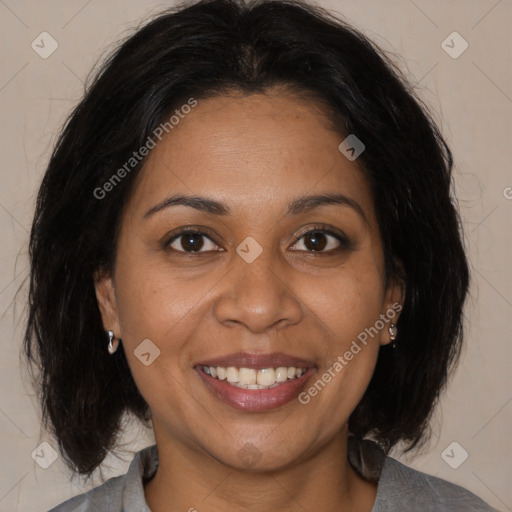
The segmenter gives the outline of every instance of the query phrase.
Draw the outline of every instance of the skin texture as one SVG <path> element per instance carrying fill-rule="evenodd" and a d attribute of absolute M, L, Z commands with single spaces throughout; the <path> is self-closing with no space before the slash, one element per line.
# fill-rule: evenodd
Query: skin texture
<path fill-rule="evenodd" d="M 380 345 L 391 342 L 387 327 L 374 337 L 306 406 L 295 400 L 264 413 L 236 410 L 213 396 L 193 369 L 198 361 L 240 351 L 264 353 L 279 351 L 313 361 L 317 368 L 307 387 L 317 380 L 366 328 L 373 325 L 394 303 L 402 303 L 403 290 L 397 282 L 385 289 L 384 258 L 369 185 L 360 169 L 337 149 L 344 136 L 330 129 L 318 106 L 282 92 L 270 91 L 265 94 L 223 96 L 202 100 L 152 151 L 139 177 L 123 217 L 114 275 L 97 274 L 96 291 L 105 329 L 112 329 L 122 341 L 137 386 L 151 408 L 160 464 L 157 474 L 144 488 L 152 512 L 187 510 L 194 506 L 198 511 L 275 510 L 371 511 L 377 488 L 356 475 L 346 459 L 347 422 L 372 377 Z M 231 215 L 213 215 L 184 205 L 169 207 L 143 219 L 148 210 L 174 193 L 211 197 L 229 207 Z M 285 215 L 288 203 L 302 195 L 344 193 L 359 204 L 367 220 L 347 205 L 328 204 L 297 215 Z M 314 251 L 303 235 L 321 223 L 344 232 L 353 245 L 346 249 L 331 235 L 326 233 L 324 253 Z M 189 226 L 208 228 L 200 253 L 184 253 L 184 237 L 165 248 L 165 242 L 180 228 Z M 162 351 L 150 366 L 142 365 L 133 350 L 148 337 Z M 264 250 L 254 262 L 248 263 L 236 253 L 236 247 L 250 235 Z M 250 469 L 237 452 L 250 442 L 261 457 Z"/>

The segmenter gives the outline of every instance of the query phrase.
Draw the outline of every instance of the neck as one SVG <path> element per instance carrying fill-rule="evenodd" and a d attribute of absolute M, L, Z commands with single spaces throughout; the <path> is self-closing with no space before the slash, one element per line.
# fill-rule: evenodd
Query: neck
<path fill-rule="evenodd" d="M 302 512 L 306 510 L 321 510 L 325 512 L 371 512 L 376 497 L 377 485 L 360 478 L 347 461 L 347 432 L 345 428 L 317 453 L 299 463 L 273 471 L 249 471 L 227 466 L 203 452 L 180 443 L 159 442 L 157 434 L 159 465 L 156 475 L 145 486 L 146 501 L 152 512 L 197 511 L 229 512 L 236 510 L 249 512 L 265 510 L 286 510 L 290 512 Z"/>

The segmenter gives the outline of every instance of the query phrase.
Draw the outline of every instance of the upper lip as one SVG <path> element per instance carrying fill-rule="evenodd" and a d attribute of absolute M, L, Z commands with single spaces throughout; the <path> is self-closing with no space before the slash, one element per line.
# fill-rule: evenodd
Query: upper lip
<path fill-rule="evenodd" d="M 197 362 L 195 366 L 204 366 L 239 367 L 258 369 L 269 368 L 286 367 L 307 368 L 316 366 L 313 362 L 280 352 L 266 353 L 259 353 L 239 352 Z"/>

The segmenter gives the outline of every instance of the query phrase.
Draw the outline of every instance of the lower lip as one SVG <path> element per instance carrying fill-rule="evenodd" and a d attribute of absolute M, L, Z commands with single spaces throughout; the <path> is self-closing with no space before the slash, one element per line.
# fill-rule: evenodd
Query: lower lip
<path fill-rule="evenodd" d="M 273 388 L 252 390 L 240 388 L 231 385 L 225 380 L 220 380 L 206 374 L 200 367 L 196 367 L 196 370 L 203 381 L 210 390 L 220 399 L 229 405 L 239 410 L 252 411 L 264 411 L 273 409 L 281 406 L 297 398 L 299 394 L 304 387 L 307 380 L 315 371 L 314 367 L 308 369 L 301 377 L 291 380 Z"/>

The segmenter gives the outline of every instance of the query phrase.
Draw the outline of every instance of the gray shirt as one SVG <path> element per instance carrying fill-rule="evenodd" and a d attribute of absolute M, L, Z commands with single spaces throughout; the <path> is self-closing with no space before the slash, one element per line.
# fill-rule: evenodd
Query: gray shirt
<path fill-rule="evenodd" d="M 374 442 L 367 440 L 361 442 L 350 436 L 348 450 L 349 461 L 356 471 L 367 479 L 378 482 L 376 500 L 371 512 L 438 512 L 447 511 L 500 512 L 487 504 L 474 494 L 462 487 L 444 480 L 413 469 L 386 455 Z M 125 475 L 111 478 L 104 483 L 83 494 L 74 497 L 53 508 L 48 512 L 151 512 L 145 500 L 143 481 L 154 476 L 158 466 L 158 454 L 156 445 L 152 445 L 136 453 Z M 197 509 L 201 510 L 200 504 L 195 504 Z"/>

